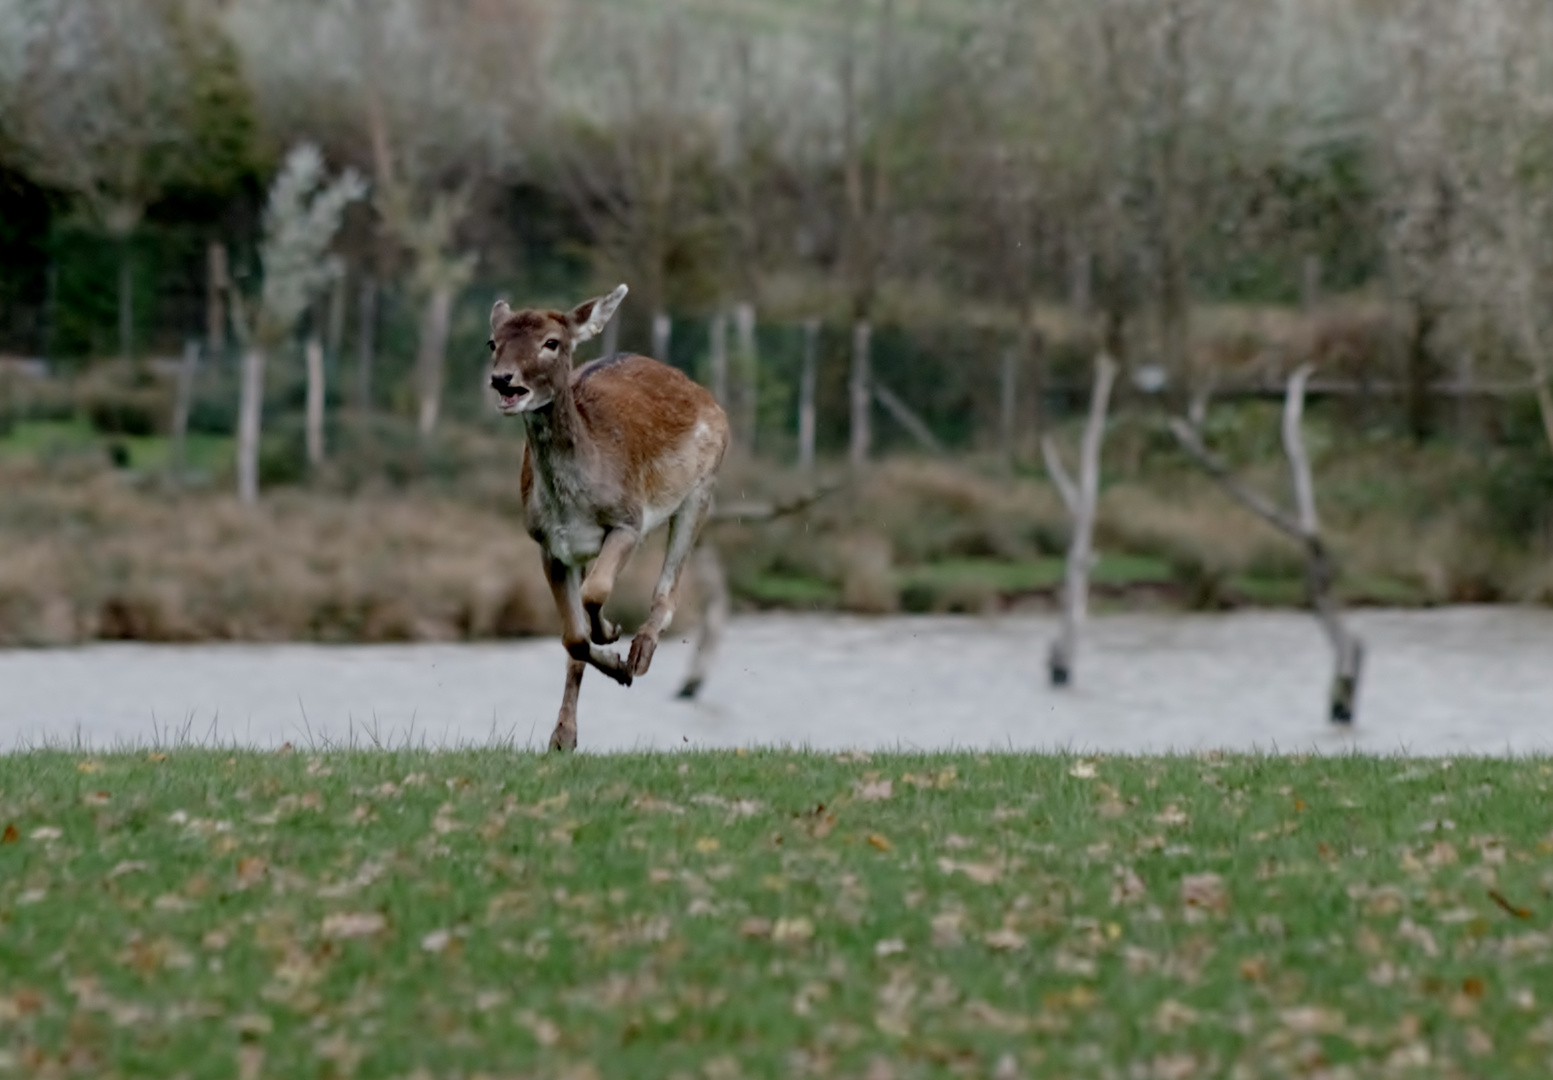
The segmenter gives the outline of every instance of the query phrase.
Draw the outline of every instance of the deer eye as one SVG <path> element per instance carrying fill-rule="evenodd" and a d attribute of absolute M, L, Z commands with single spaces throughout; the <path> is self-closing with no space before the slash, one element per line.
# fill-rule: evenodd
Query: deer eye
<path fill-rule="evenodd" d="M 544 343 L 544 347 L 547 349 L 558 350 L 561 346 L 559 339 L 551 338 Z"/>
<path fill-rule="evenodd" d="M 488 339 L 487 345 L 489 350 L 494 353 L 496 346 L 496 344 L 493 337 L 492 339 Z"/>

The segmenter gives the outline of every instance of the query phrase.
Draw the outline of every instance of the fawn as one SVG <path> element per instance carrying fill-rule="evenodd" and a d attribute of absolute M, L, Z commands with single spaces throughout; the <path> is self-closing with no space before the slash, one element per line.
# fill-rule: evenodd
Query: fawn
<path fill-rule="evenodd" d="M 512 309 L 503 301 L 492 309 L 490 386 L 502 415 L 522 417 L 527 438 L 520 483 L 528 531 L 541 546 L 569 657 L 561 710 L 549 745 L 552 750 L 573 751 L 577 738 L 576 708 L 583 675 L 589 663 L 624 686 L 648 671 L 659 637 L 672 619 L 677 582 L 711 506 L 714 482 L 729 440 L 728 420 L 712 394 L 675 368 L 645 356 L 619 352 L 572 369 L 574 347 L 600 334 L 628 292 L 624 283 L 605 296 L 588 300 L 570 311 Z M 633 639 L 627 659 L 601 647 L 617 641 L 622 631 L 601 614 L 622 565 L 649 531 L 668 522 L 667 555 L 653 593 L 650 614 Z"/>

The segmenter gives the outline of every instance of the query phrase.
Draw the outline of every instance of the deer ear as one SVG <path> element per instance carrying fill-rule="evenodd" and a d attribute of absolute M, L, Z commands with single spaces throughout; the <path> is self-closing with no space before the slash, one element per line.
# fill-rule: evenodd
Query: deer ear
<path fill-rule="evenodd" d="M 512 314 L 511 309 L 506 301 L 501 300 L 494 305 L 491 314 L 490 323 L 492 334 L 501 327 Z"/>
<path fill-rule="evenodd" d="M 581 304 L 568 315 L 568 321 L 572 328 L 574 344 L 584 342 L 601 333 L 629 291 L 625 284 L 621 284 L 607 295 L 589 300 Z"/>

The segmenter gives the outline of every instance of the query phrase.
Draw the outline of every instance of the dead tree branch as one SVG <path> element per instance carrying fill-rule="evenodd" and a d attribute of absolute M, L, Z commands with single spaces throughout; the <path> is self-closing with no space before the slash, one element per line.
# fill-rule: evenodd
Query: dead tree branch
<path fill-rule="evenodd" d="M 1321 533 L 1315 500 L 1312 472 L 1301 433 L 1305 391 L 1313 369 L 1305 364 L 1288 378 L 1282 426 L 1283 448 L 1289 463 L 1296 509 L 1294 517 L 1238 481 L 1227 464 L 1204 445 L 1198 430 L 1181 418 L 1171 420 L 1170 429 L 1181 447 L 1234 500 L 1300 544 L 1306 555 L 1305 581 L 1308 601 L 1333 649 L 1335 663 L 1328 704 L 1329 719 L 1336 724 L 1353 722 L 1363 658 L 1363 642 L 1347 630 L 1334 589 L 1337 576 L 1337 564 Z"/>
<path fill-rule="evenodd" d="M 1112 389 L 1118 372 L 1117 363 L 1104 352 L 1097 357 L 1089 414 L 1083 434 L 1077 484 L 1065 468 L 1053 439 L 1048 435 L 1041 443 L 1048 470 L 1073 520 L 1063 590 L 1063 614 L 1061 630 L 1047 657 L 1051 685 L 1064 686 L 1070 683 L 1080 635 L 1087 613 L 1089 575 L 1094 562 L 1093 533 L 1100 486 L 1100 457 Z"/>

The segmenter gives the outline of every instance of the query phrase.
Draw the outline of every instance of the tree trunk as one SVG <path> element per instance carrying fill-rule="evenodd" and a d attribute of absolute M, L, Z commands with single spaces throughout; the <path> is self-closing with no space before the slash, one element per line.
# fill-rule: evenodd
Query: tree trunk
<path fill-rule="evenodd" d="M 804 323 L 804 345 L 799 392 L 798 417 L 798 463 L 800 470 L 806 473 L 813 471 L 815 459 L 816 423 L 815 399 L 820 325 L 819 320 L 811 318 Z"/>
<path fill-rule="evenodd" d="M 1048 654 L 1048 673 L 1052 686 L 1065 686 L 1071 683 L 1076 662 L 1078 643 L 1086 619 L 1089 578 L 1093 562 L 1093 534 L 1100 484 L 1100 457 L 1112 389 L 1118 368 L 1108 355 L 1103 354 L 1097 359 L 1088 417 L 1082 439 L 1079 480 L 1076 485 L 1063 468 L 1053 439 L 1049 436 L 1043 440 L 1043 449 L 1052 478 L 1070 512 L 1072 527 L 1063 588 L 1063 613 L 1060 631 Z"/>
<path fill-rule="evenodd" d="M 870 364 L 871 360 L 871 325 L 867 319 L 858 319 L 853 328 L 853 351 L 850 384 L 851 423 L 850 440 L 850 462 L 854 468 L 865 465 L 871 453 L 871 407 L 872 396 Z"/>
<path fill-rule="evenodd" d="M 372 401 L 372 386 L 377 320 L 378 288 L 374 278 L 366 275 L 360 284 L 358 308 L 356 392 L 356 406 L 364 414 L 370 410 Z"/>
<path fill-rule="evenodd" d="M 174 411 L 171 423 L 171 462 L 174 479 L 180 479 L 185 475 L 187 467 L 187 428 L 192 405 L 193 390 L 200 351 L 199 343 L 193 339 L 185 343 L 182 359 L 178 373 Z"/>
<path fill-rule="evenodd" d="M 323 465 L 325 458 L 324 433 L 325 403 L 325 375 L 323 346 L 316 335 L 310 335 L 305 348 L 307 379 L 306 402 L 306 446 L 310 468 L 315 471 Z"/>
<path fill-rule="evenodd" d="M 745 453 L 753 454 L 757 442 L 759 366 L 755 332 L 755 306 L 748 301 L 735 304 L 734 313 L 738 345 L 738 373 L 739 395 L 738 405 L 739 421 L 735 431 Z"/>
<path fill-rule="evenodd" d="M 224 299 L 229 282 L 227 252 L 225 245 L 220 241 L 213 241 L 208 246 L 207 257 L 206 338 L 206 355 L 211 362 L 221 362 L 226 352 L 226 322 L 224 310 Z"/>
<path fill-rule="evenodd" d="M 245 504 L 255 504 L 259 495 L 258 476 L 258 460 L 264 377 L 265 355 L 260 347 L 250 344 L 243 354 L 241 377 L 241 391 L 237 440 L 237 474 L 239 500 Z"/>
<path fill-rule="evenodd" d="M 1204 446 L 1198 430 L 1179 418 L 1171 420 L 1170 429 L 1180 446 L 1237 502 L 1302 545 L 1306 560 L 1305 577 L 1308 601 L 1334 651 L 1334 674 L 1328 690 L 1328 719 L 1335 723 L 1349 724 L 1354 721 L 1363 659 L 1363 643 L 1346 629 L 1334 590 L 1338 567 L 1322 539 L 1315 500 L 1314 482 L 1301 431 L 1306 384 L 1314 368 L 1307 364 L 1296 370 L 1288 380 L 1282 426 L 1282 442 L 1289 465 L 1296 510 L 1293 516 L 1235 479 L 1227 465 Z"/>
<path fill-rule="evenodd" d="M 651 332 L 653 358 L 666 364 L 670 362 L 670 350 L 672 338 L 672 319 L 667 313 L 659 311 L 653 314 Z"/>
<path fill-rule="evenodd" d="M 1303 312 L 1308 317 L 1313 316 L 1320 302 L 1322 283 L 1322 260 L 1318 254 L 1307 254 L 1302 261 L 1301 300 Z"/>
<path fill-rule="evenodd" d="M 453 298 L 452 289 L 439 285 L 429 294 L 422 319 L 417 365 L 420 394 L 418 428 L 421 438 L 428 438 L 434 433 L 439 417 L 443 383 L 443 371 Z"/>
<path fill-rule="evenodd" d="M 342 353 L 348 296 L 348 282 L 345 273 L 341 272 L 334 278 L 328 303 L 325 347 L 327 357 L 337 363 Z"/>
<path fill-rule="evenodd" d="M 127 362 L 132 359 L 134 350 L 133 282 L 133 272 L 132 249 L 130 243 L 127 239 L 121 242 L 118 285 L 119 349 L 121 359 Z"/>
<path fill-rule="evenodd" d="M 1422 443 L 1433 436 L 1435 429 L 1435 406 L 1432 387 L 1435 377 L 1432 343 L 1433 331 L 1438 320 L 1438 315 L 1432 303 L 1419 297 L 1415 302 L 1415 319 L 1407 356 L 1407 392 L 1406 405 L 1408 430 L 1415 443 Z"/>
<path fill-rule="evenodd" d="M 1001 353 L 999 369 L 1000 381 L 999 454 L 1001 465 L 1005 472 L 1012 472 L 1015 464 L 1015 445 L 1017 421 L 1017 350 L 1013 347 L 1008 347 Z"/>
<path fill-rule="evenodd" d="M 1093 258 L 1088 246 L 1078 245 L 1073 251 L 1071 256 L 1069 290 L 1069 308 L 1080 338 L 1089 336 L 1092 313 L 1092 292 Z M 1028 321 L 1031 313 L 1027 310 L 1022 317 Z"/>
<path fill-rule="evenodd" d="M 717 402 L 726 409 L 729 407 L 728 394 L 728 369 L 727 324 L 726 314 L 719 310 L 711 319 L 709 329 L 709 372 L 710 388 Z"/>

